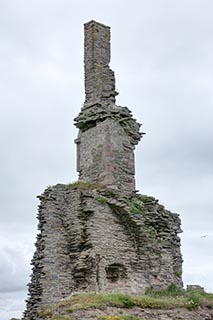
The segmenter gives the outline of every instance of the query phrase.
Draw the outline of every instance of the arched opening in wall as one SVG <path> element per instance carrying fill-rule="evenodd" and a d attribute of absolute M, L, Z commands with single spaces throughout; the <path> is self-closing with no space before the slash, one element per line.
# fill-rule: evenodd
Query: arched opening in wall
<path fill-rule="evenodd" d="M 114 283 L 120 280 L 126 279 L 127 277 L 127 271 L 123 264 L 115 263 L 110 265 L 105 268 L 106 272 L 106 277 L 109 282 Z"/>

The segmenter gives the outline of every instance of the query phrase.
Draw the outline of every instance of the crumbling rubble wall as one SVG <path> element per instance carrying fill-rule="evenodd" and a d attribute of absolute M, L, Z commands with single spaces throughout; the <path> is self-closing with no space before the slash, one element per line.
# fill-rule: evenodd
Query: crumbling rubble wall
<path fill-rule="evenodd" d="M 115 89 L 115 79 L 114 72 L 109 68 L 111 50 L 110 49 L 110 27 L 102 24 L 95 21 L 90 21 L 84 25 L 84 64 L 85 86 L 85 93 L 86 97 L 84 107 L 85 108 L 89 107 L 97 103 L 102 103 L 108 105 L 115 102 L 115 97 L 117 93 Z"/>
<path fill-rule="evenodd" d="M 147 197 L 138 195 L 126 196 L 118 191 L 107 189 L 99 185 L 79 183 L 70 186 L 58 185 L 49 188 L 40 196 L 41 202 L 38 215 L 40 232 L 37 239 L 36 250 L 33 261 L 33 272 L 29 290 L 29 296 L 24 319 L 37 320 L 37 312 L 42 306 L 54 303 L 76 292 L 121 292 L 143 294 L 148 288 L 161 289 L 166 288 L 169 284 L 174 283 L 181 287 L 182 260 L 180 250 L 180 240 L 178 236 L 180 229 L 180 220 L 177 214 L 169 212 L 152 197 Z"/>

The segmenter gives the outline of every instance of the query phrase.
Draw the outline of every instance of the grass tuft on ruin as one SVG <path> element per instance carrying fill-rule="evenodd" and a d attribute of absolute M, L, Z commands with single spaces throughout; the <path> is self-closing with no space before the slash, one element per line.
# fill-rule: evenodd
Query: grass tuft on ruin
<path fill-rule="evenodd" d="M 71 189 L 87 190 L 90 189 L 96 189 L 98 190 L 107 188 L 105 186 L 97 182 L 96 184 L 96 182 L 84 181 L 74 181 L 76 182 L 69 183 L 67 186 Z"/>

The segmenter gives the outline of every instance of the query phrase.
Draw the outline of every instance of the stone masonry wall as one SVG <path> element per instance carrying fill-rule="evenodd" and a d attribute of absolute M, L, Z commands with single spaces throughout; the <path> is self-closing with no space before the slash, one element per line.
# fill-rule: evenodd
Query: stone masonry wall
<path fill-rule="evenodd" d="M 85 81 L 85 89 L 86 99 L 84 107 L 88 107 L 97 103 L 102 103 L 106 104 L 115 103 L 115 98 L 116 94 L 115 87 L 115 81 L 114 72 L 109 68 L 110 56 L 110 28 L 100 23 L 94 21 L 90 21 L 84 25 L 85 36 L 84 41 L 84 59 Z"/>
<path fill-rule="evenodd" d="M 96 105 L 89 109 L 83 109 L 75 120 L 75 125 L 80 129 L 79 132 L 78 137 L 75 141 L 77 145 L 77 169 L 79 173 L 79 180 L 84 181 L 98 182 L 111 187 L 116 188 L 126 193 L 131 193 L 135 188 L 135 167 L 134 152 L 135 146 L 141 138 L 143 134 L 139 132 L 140 126 L 133 118 L 128 108 L 115 106 L 111 109 L 105 110 L 103 106 Z"/>
<path fill-rule="evenodd" d="M 142 294 L 149 288 L 160 289 L 166 288 L 169 284 L 174 283 L 181 287 L 182 258 L 180 252 L 180 240 L 177 234 L 181 232 L 179 216 L 168 211 L 153 198 L 139 195 L 128 197 L 118 191 L 107 189 L 100 185 L 85 184 L 80 182 L 71 186 L 59 185 L 49 188 L 40 196 L 41 202 L 39 209 L 39 233 L 36 245 L 36 251 L 32 262 L 33 266 L 33 272 L 29 290 L 29 296 L 24 319 L 31 320 L 38 319 L 37 311 L 44 306 L 58 301 L 76 292 L 122 292 Z"/>
<path fill-rule="evenodd" d="M 135 169 L 134 152 L 135 146 L 140 140 L 143 134 L 140 131 L 140 126 L 132 116 L 130 110 L 126 107 L 120 107 L 115 104 L 115 95 L 116 97 L 114 72 L 109 68 L 110 56 L 110 28 L 93 20 L 85 24 L 84 60 L 85 76 L 85 103 L 79 115 L 75 119 L 75 124 L 79 131 L 77 139 L 75 141 L 77 145 L 77 170 L 79 173 L 79 180 L 86 181 L 98 182 L 108 186 L 116 188 L 126 193 L 131 192 L 135 189 Z"/>
<path fill-rule="evenodd" d="M 126 189 L 126 191 L 133 190 L 135 189 L 135 180 L 134 176 L 135 172 L 134 163 L 134 145 L 131 145 L 128 137 L 125 133 L 124 128 L 117 123 L 117 121 L 106 118 L 104 121 L 100 122 L 94 127 L 80 133 L 79 139 L 80 147 L 79 153 L 80 169 L 80 180 L 100 182 L 105 185 L 111 186 L 115 186 L 119 189 Z"/>

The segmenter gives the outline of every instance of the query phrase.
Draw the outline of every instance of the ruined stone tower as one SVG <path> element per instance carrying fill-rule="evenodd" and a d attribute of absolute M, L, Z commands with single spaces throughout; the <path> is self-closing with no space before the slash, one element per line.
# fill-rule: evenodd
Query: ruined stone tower
<path fill-rule="evenodd" d="M 36 243 L 36 250 L 32 261 L 33 269 L 29 286 L 29 294 L 24 320 L 36 320 L 40 319 L 39 313 L 43 307 L 67 297 L 71 294 L 81 292 L 121 292 L 143 294 L 148 288 L 159 289 L 165 288 L 172 283 L 181 286 L 182 260 L 178 233 L 181 232 L 179 216 L 165 209 L 155 198 L 135 193 L 134 162 L 134 148 L 142 136 L 139 130 L 140 126 L 132 116 L 128 108 L 115 105 L 116 95 L 114 73 L 109 67 L 110 57 L 110 28 L 94 21 L 85 24 L 85 89 L 86 97 L 84 106 L 75 120 L 75 124 L 79 130 L 77 141 L 77 169 L 79 173 L 79 181 L 68 185 L 59 184 L 55 186 L 47 188 L 39 198 L 41 201 L 38 214 L 39 222 L 38 226 L 39 232 Z"/>
<path fill-rule="evenodd" d="M 128 108 L 115 106 L 115 97 L 117 93 L 115 89 L 115 81 L 114 72 L 109 68 L 110 56 L 110 28 L 94 21 L 91 21 L 85 24 L 85 45 L 84 49 L 85 85 L 85 93 L 86 99 L 83 107 L 79 115 L 75 120 L 75 124 L 80 130 L 76 140 L 77 148 L 77 169 L 79 173 L 79 181 L 85 181 L 98 182 L 106 186 L 110 186 L 124 192 L 131 193 L 135 188 L 134 147 L 139 141 L 142 135 L 139 131 L 140 126 L 132 117 L 131 113 Z"/>

